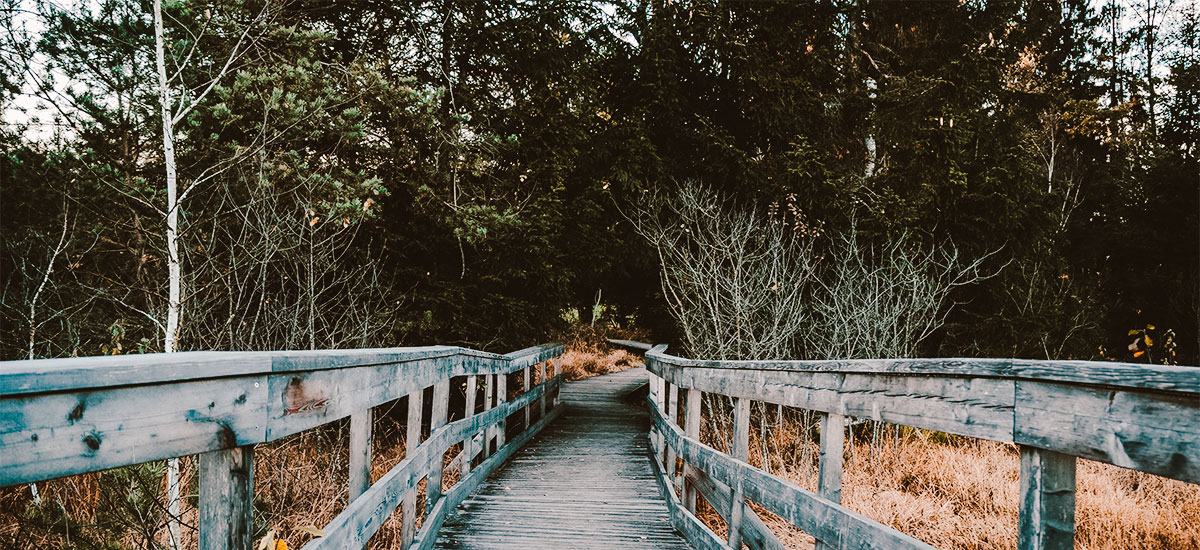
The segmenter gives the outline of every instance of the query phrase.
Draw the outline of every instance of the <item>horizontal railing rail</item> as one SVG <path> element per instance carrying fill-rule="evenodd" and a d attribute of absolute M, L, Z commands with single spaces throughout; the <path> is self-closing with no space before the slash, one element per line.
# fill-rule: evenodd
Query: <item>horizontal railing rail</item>
<path fill-rule="evenodd" d="M 1200 485 L 1200 368 L 1076 361 L 1034 361 L 999 359 L 920 359 L 816 361 L 711 361 L 686 359 L 667 354 L 663 345 L 644 352 L 649 370 L 656 462 L 683 492 L 683 512 L 693 513 L 698 492 L 730 523 L 730 539 L 714 546 L 712 533 L 685 514 L 675 514 L 678 526 L 699 547 L 739 547 L 743 541 L 752 548 L 782 547 L 743 499 L 754 501 L 817 539 L 819 548 L 931 548 L 926 544 L 840 506 L 840 493 L 844 429 L 847 416 L 1019 445 L 1020 457 L 1020 549 L 1072 548 L 1074 539 L 1075 465 L 1077 456 Z M 821 414 L 819 488 L 815 494 L 748 464 L 749 405 L 753 401 L 811 410 Z M 700 402 L 705 392 L 733 398 L 734 433 L 731 454 L 722 453 L 700 442 Z M 613 343 L 646 350 L 647 345 L 619 341 Z M 676 473 L 676 457 L 684 463 L 683 473 Z M 685 419 L 675 417 L 682 399 Z"/>
<path fill-rule="evenodd" d="M 254 446 L 350 417 L 350 504 L 308 548 L 362 547 L 396 508 L 402 505 L 404 545 L 431 548 L 442 520 L 482 479 L 562 412 L 554 403 L 562 383 L 561 364 L 555 360 L 552 377 L 547 377 L 547 364 L 562 354 L 563 345 L 536 346 L 504 355 L 447 346 L 348 350 L 264 352 L 203 352 L 0 362 L 0 487 L 178 457 L 198 454 L 200 548 L 250 548 Z M 408 402 L 406 457 L 373 485 L 370 481 L 372 408 L 405 397 Z M 451 379 L 465 377 L 464 412 L 457 421 L 447 423 Z M 462 473 L 459 481 L 443 495 L 443 455 L 460 442 L 464 448 L 449 465 Z M 426 479 L 426 518 L 419 533 L 415 530 L 417 486 Z M 522 393 L 510 401 L 507 380 L 518 373 Z M 507 443 L 509 417 L 523 418 L 520 432 Z M 424 393 L 433 387 L 429 418 L 422 418 Z M 428 423 L 431 433 L 425 441 L 420 440 L 423 421 Z M 476 403 L 480 387 L 485 388 L 483 403 Z M 536 367 L 538 385 L 530 384 Z"/>

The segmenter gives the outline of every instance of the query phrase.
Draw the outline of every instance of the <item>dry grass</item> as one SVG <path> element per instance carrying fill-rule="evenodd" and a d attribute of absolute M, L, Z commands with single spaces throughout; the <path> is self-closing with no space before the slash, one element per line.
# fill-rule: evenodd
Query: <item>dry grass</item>
<path fill-rule="evenodd" d="M 585 325 L 579 325 L 561 339 L 567 346 L 566 352 L 562 355 L 563 373 L 568 382 L 594 376 L 617 372 L 644 365 L 640 355 L 630 353 L 622 349 L 615 348 L 606 342 L 606 338 L 610 337 L 637 340 L 644 335 L 628 333 L 615 334 L 603 329 L 594 329 Z"/>
<path fill-rule="evenodd" d="M 898 441 L 883 436 L 875 446 L 859 437 L 852 449 L 847 446 L 842 498 L 845 506 L 939 548 L 959 550 L 1016 549 L 1018 512 L 1018 452 L 1014 445 L 943 436 L 914 430 Z M 1165 550 L 1200 549 L 1200 486 L 1081 459 L 1077 471 L 1076 547 L 1082 550 Z M 767 453 L 770 471 L 815 492 L 817 477 L 815 440 L 802 438 L 803 415 L 795 413 L 767 430 L 766 448 L 783 450 L 789 459 L 780 461 L 775 452 Z M 813 538 L 756 506 L 758 511 L 788 548 L 813 548 Z M 704 437 L 720 448 L 711 422 L 706 422 Z M 752 430 L 751 449 L 764 448 L 760 430 Z M 764 453 L 752 453 L 751 462 L 762 468 Z M 701 509 L 705 521 L 719 519 L 714 511 Z M 724 522 L 710 521 L 714 530 L 724 534 Z"/>

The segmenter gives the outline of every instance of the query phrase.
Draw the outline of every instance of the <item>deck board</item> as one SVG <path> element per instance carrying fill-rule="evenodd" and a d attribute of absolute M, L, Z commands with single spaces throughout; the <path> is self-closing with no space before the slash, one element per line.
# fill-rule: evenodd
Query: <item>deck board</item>
<path fill-rule="evenodd" d="M 690 549 L 672 527 L 666 502 L 658 490 L 647 455 L 649 420 L 645 410 L 624 396 L 646 382 L 646 371 L 640 368 L 566 384 L 560 395 L 568 408 L 561 418 L 517 453 L 446 519 L 435 547 L 442 549 L 614 549 Z"/>

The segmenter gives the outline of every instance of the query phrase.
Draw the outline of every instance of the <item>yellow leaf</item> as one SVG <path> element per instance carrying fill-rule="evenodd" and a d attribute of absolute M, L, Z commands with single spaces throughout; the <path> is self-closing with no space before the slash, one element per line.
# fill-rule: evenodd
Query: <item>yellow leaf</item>
<path fill-rule="evenodd" d="M 289 550 L 288 546 L 285 540 L 278 540 L 276 543 L 275 550 Z"/>
<path fill-rule="evenodd" d="M 1139 334 L 1141 331 L 1138 329 L 1131 329 L 1128 333 L 1129 336 L 1131 336 Z"/>
<path fill-rule="evenodd" d="M 1146 352 L 1142 351 L 1136 351 L 1133 356 L 1136 358 L 1142 356 Z"/>
<path fill-rule="evenodd" d="M 256 546 L 256 550 L 272 550 L 275 545 L 275 540 L 276 531 L 272 529 L 258 542 L 260 543 Z"/>
<path fill-rule="evenodd" d="M 295 530 L 309 534 L 315 537 L 321 537 L 326 536 L 322 529 L 311 525 L 304 526 L 298 527 Z"/>
<path fill-rule="evenodd" d="M 1144 336 L 1144 339 L 1146 346 L 1153 346 L 1153 340 L 1148 334 Z"/>
<path fill-rule="evenodd" d="M 1151 324 L 1147 324 L 1146 327 L 1147 330 L 1155 330 L 1155 325 Z"/>

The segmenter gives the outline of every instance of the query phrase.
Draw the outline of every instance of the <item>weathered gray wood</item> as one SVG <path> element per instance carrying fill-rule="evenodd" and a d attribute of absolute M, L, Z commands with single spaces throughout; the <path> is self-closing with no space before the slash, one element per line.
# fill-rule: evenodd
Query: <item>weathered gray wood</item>
<path fill-rule="evenodd" d="M 1090 385 L 1102 385 L 1130 389 L 1157 390 L 1200 394 L 1200 374 L 1194 367 L 1139 364 L 1096 361 L 1054 361 L 978 358 L 826 360 L 816 361 L 718 361 L 686 359 L 665 354 L 665 346 L 657 346 L 646 353 L 647 359 L 687 368 L 743 370 L 779 370 L 793 372 L 807 372 L 915 375 L 945 377 L 984 377 L 1063 382 Z"/>
<path fill-rule="evenodd" d="M 1096 387 L 1085 387 L 1049 382 L 1018 381 L 1016 387 L 1015 428 L 1013 440 L 1017 443 L 1108 463 L 1193 483 L 1200 483 L 1200 396 Z"/>
<path fill-rule="evenodd" d="M 464 419 L 468 419 L 475 414 L 476 404 L 478 377 L 473 375 L 467 377 L 466 393 L 465 396 Z M 462 460 L 460 468 L 461 473 L 464 477 L 471 471 L 471 464 L 475 455 L 474 437 L 466 437 L 463 442 Z"/>
<path fill-rule="evenodd" d="M 350 416 L 349 465 L 349 500 L 352 500 L 363 493 L 371 485 L 372 445 L 373 436 L 372 423 L 372 410 L 368 409 Z"/>
<path fill-rule="evenodd" d="M 356 500 L 352 502 L 331 522 L 325 527 L 325 536 L 313 539 L 304 546 L 305 550 L 335 550 L 363 546 L 401 503 L 402 498 L 430 472 L 435 462 L 440 461 L 449 446 L 466 438 L 475 433 L 481 433 L 499 418 L 527 405 L 557 387 L 559 380 L 551 380 L 500 408 L 495 408 L 472 417 L 450 423 L 434 431 L 429 438 L 384 475 Z"/>
<path fill-rule="evenodd" d="M 627 395 L 646 382 L 644 369 L 633 369 L 583 380 L 562 386 L 563 406 L 552 410 L 563 415 L 543 433 L 516 452 L 504 467 L 491 475 L 447 517 L 435 547 L 459 549 L 521 549 L 594 550 L 598 548 L 620 548 L 624 550 L 684 550 L 688 546 L 673 530 L 668 507 L 653 481 L 648 440 L 648 415 L 640 403 L 630 402 Z"/>
<path fill-rule="evenodd" d="M 747 506 L 743 508 L 743 521 L 740 529 L 742 542 L 752 550 L 785 550 L 786 548 L 773 532 L 754 511 L 751 507 Z M 729 521 L 727 512 L 731 509 L 733 499 L 730 487 L 707 476 L 703 471 L 694 470 L 692 480 L 700 494 L 721 516 L 724 520 Z"/>
<path fill-rule="evenodd" d="M 408 405 L 406 425 L 407 429 L 405 442 L 406 456 L 414 456 L 421 442 L 420 439 L 422 423 L 423 389 L 418 389 L 408 395 Z M 405 491 L 402 509 L 401 543 L 404 548 L 409 548 L 415 535 L 417 490 L 415 482 Z"/>
<path fill-rule="evenodd" d="M 660 363 L 648 357 L 648 368 L 675 385 L 735 397 L 743 397 L 769 403 L 863 418 L 997 441 L 1010 441 L 1013 429 L 1013 403 L 1014 381 L 989 378 L 953 378 L 909 375 L 820 372 L 793 372 L 778 370 L 746 370 L 681 367 Z"/>
<path fill-rule="evenodd" d="M 695 389 L 688 389 L 687 398 L 685 407 L 686 421 L 686 433 L 688 437 L 699 439 L 701 423 L 701 410 L 702 393 Z M 684 482 L 683 501 L 688 512 L 694 514 L 696 510 L 696 490 L 685 483 L 688 472 L 694 467 L 685 460 L 684 471 Z"/>
<path fill-rule="evenodd" d="M 197 470 L 199 490 L 197 523 L 199 527 L 198 548 L 202 550 L 251 550 L 253 542 L 253 446 L 243 446 L 204 453 L 198 456 Z"/>
<path fill-rule="evenodd" d="M 665 464 L 668 477 L 671 478 L 677 488 L 682 488 L 682 478 L 677 471 L 678 469 L 674 448 L 666 444 L 667 456 Z M 668 417 L 672 425 L 679 425 L 678 420 L 679 386 L 667 382 L 669 389 Z"/>
<path fill-rule="evenodd" d="M 546 382 L 546 367 L 547 361 L 543 361 L 538 363 L 539 374 L 538 379 L 539 384 Z M 538 401 L 540 411 L 539 418 L 546 416 L 546 399 L 544 398 Z"/>
<path fill-rule="evenodd" d="M 497 384 L 496 393 L 497 406 L 502 406 L 507 400 L 507 374 L 501 374 L 496 377 Z M 505 445 L 507 430 L 507 415 L 496 424 L 496 450 Z"/>
<path fill-rule="evenodd" d="M 681 502 L 671 486 L 671 482 L 659 464 L 656 457 L 652 456 L 650 461 L 654 469 L 654 477 L 659 486 L 660 492 L 666 495 L 667 504 L 671 514 L 671 521 L 674 528 L 695 548 L 707 550 L 733 550 L 710 529 L 692 513 Z M 697 472 L 692 472 L 692 481 Z"/>
<path fill-rule="evenodd" d="M 840 549 L 884 549 L 915 549 L 932 550 L 931 546 L 854 512 L 838 504 L 831 503 L 815 494 L 719 452 L 686 435 L 682 430 L 672 425 L 651 407 L 654 424 L 665 436 L 668 442 L 685 461 L 714 479 L 730 484 L 737 480 L 742 480 L 745 497 L 755 502 L 818 539 Z"/>
<path fill-rule="evenodd" d="M 89 392 L 6 396 L 0 398 L 0 487 L 156 460 L 257 443 L 265 440 L 267 412 L 274 397 L 268 394 L 267 377 L 254 376 L 150 386 L 104 388 Z"/>
<path fill-rule="evenodd" d="M 563 411 L 559 409 L 552 412 L 550 416 L 541 418 L 536 424 L 525 430 L 482 464 L 473 472 L 459 481 L 433 508 L 427 515 L 426 521 L 422 527 L 413 546 L 419 550 L 432 549 L 437 540 L 437 536 L 447 516 L 469 496 L 473 493 L 486 478 L 499 467 L 508 461 L 513 454 L 557 419 Z"/>
<path fill-rule="evenodd" d="M 1027 446 L 1020 446 L 1020 505 L 1018 545 L 1023 550 L 1068 550 L 1074 548 L 1075 504 L 1076 480 L 1076 457 Z"/>
<path fill-rule="evenodd" d="M 736 398 L 734 408 L 734 430 L 731 456 L 736 460 L 748 462 L 749 454 L 749 417 L 751 400 L 744 398 Z M 733 495 L 729 504 L 728 523 L 728 536 L 729 546 L 736 549 L 741 549 L 741 536 L 744 511 L 746 507 L 743 494 L 742 480 L 738 479 L 732 485 Z"/>
<path fill-rule="evenodd" d="M 435 385 L 432 397 L 430 427 L 431 433 L 445 425 L 447 421 L 449 401 L 449 379 Z M 442 496 L 443 459 L 440 455 L 431 467 L 427 482 L 426 493 L 426 516 L 434 505 Z"/>
<path fill-rule="evenodd" d="M 530 390 L 531 378 L 531 372 L 532 366 L 522 370 L 522 392 Z M 531 424 L 531 408 L 524 408 L 524 418 L 523 429 L 527 429 Z"/>
<path fill-rule="evenodd" d="M 820 434 L 818 495 L 831 502 L 841 504 L 841 495 L 845 426 L 845 418 L 841 415 L 830 413 L 821 414 L 820 423 Z M 815 546 L 816 550 L 832 550 L 834 546 L 818 540 Z"/>

